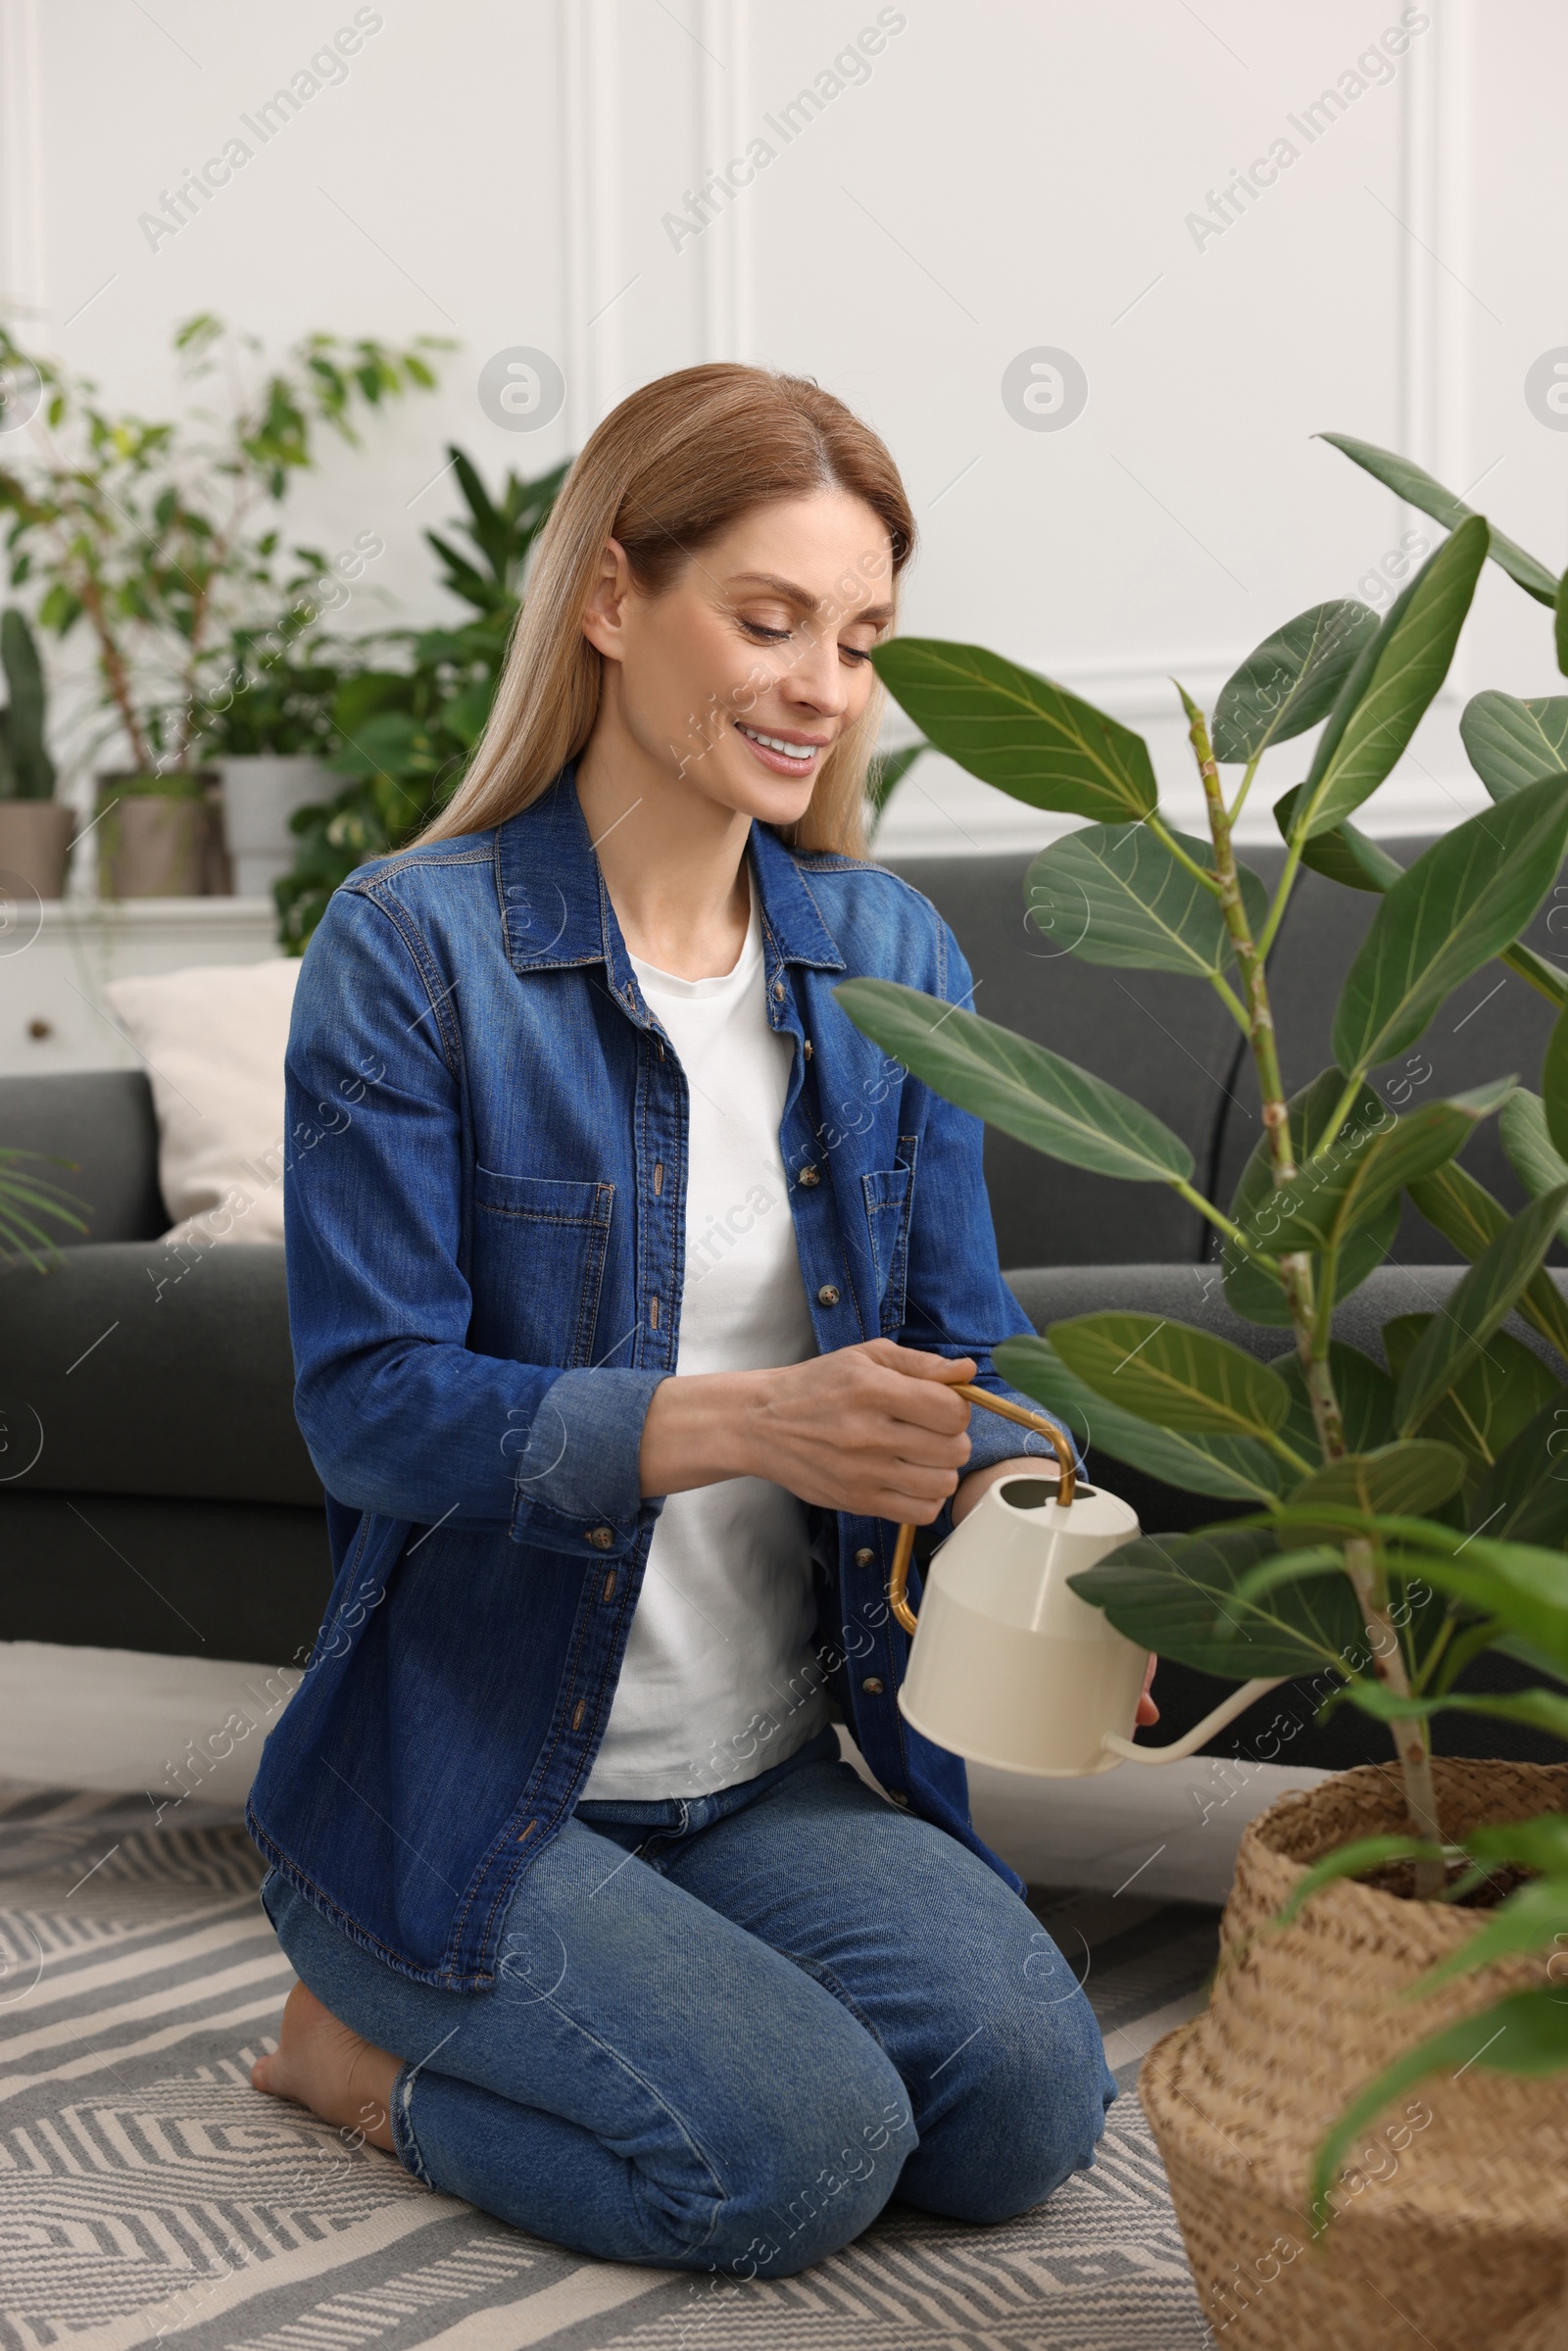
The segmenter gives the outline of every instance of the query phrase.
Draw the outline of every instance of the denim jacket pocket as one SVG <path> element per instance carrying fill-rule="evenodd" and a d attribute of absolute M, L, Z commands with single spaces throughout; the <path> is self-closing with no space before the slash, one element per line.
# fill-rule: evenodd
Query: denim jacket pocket
<path fill-rule="evenodd" d="M 508 1175 L 476 1166 L 473 1179 L 474 1292 L 505 1299 L 516 1359 L 571 1369 L 590 1363 L 616 1187 L 612 1183 Z"/>
<path fill-rule="evenodd" d="M 906 1267 L 916 1137 L 899 1137 L 902 1163 L 891 1169 L 864 1173 L 861 1178 L 872 1258 L 879 1297 L 879 1329 L 882 1336 L 896 1337 L 905 1319 Z"/>

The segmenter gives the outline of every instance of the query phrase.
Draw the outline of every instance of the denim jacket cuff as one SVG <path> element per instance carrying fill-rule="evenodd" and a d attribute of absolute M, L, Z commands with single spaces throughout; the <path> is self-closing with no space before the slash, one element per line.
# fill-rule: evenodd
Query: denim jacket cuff
<path fill-rule="evenodd" d="M 644 1422 L 654 1392 L 667 1373 L 595 1368 L 563 1372 L 540 1399 L 516 1472 L 512 1539 L 589 1558 L 622 1556 L 632 1545 L 661 1505 L 640 1491 L 640 1450 Z"/>

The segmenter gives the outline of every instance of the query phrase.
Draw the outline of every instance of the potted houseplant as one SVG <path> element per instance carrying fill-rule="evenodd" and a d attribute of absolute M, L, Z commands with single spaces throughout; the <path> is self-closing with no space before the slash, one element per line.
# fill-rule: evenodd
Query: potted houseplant
<path fill-rule="evenodd" d="M 1133 1313 L 1086 1314 L 998 1350 L 998 1369 L 1107 1452 L 1231 1506 L 1230 1519 L 1190 1536 L 1144 1535 L 1072 1582 L 1140 1645 L 1234 1680 L 1310 1675 L 1325 1704 L 1352 1703 L 1389 1724 L 1394 1761 L 1347 1773 L 1261 1817 L 1245 1837 L 1210 2009 L 1152 2051 L 1142 2083 L 1209 2319 L 1239 2344 L 1381 2344 L 1401 2327 L 1440 2346 L 1546 2344 L 1568 2306 L 1568 2157 L 1556 2073 L 1568 2056 L 1568 1765 L 1462 1764 L 1433 1756 L 1428 1725 L 1446 1707 L 1515 1719 L 1568 1743 L 1568 1485 L 1554 1457 L 1568 1424 L 1568 1306 L 1543 1261 L 1568 1211 L 1568 985 L 1519 935 L 1555 883 L 1568 836 L 1568 699 L 1476 698 L 1463 736 L 1492 801 L 1404 870 L 1348 820 L 1390 773 L 1440 687 L 1487 557 L 1557 613 L 1559 659 L 1568 669 L 1568 587 L 1403 460 L 1342 438 L 1345 451 L 1451 532 L 1382 618 L 1352 600 L 1320 606 L 1284 624 L 1229 679 L 1210 717 L 1180 689 L 1208 823 L 1202 840 L 1169 823 L 1142 739 L 1064 690 L 978 648 L 902 639 L 875 657 L 883 679 L 934 747 L 1029 804 L 1090 819 L 1033 862 L 1030 905 L 1071 911 L 1080 956 L 1184 976 L 1216 992 L 1251 1052 L 1264 1136 L 1229 1202 L 1206 1200 L 1181 1139 L 1107 1081 L 973 1014 L 888 982 L 846 982 L 838 998 L 861 1031 L 941 1093 L 1051 1155 L 1124 1181 L 1172 1185 L 1215 1229 L 1229 1306 L 1281 1341 L 1272 1362 L 1206 1331 Z M 1535 1092 L 1508 1071 L 1483 1090 L 1395 1115 L 1368 1076 L 1420 1037 L 1451 990 L 1494 956 L 1547 999 L 1560 1015 Z M 1337 1007 L 1333 1064 L 1290 1101 L 1281 1083 L 1265 960 L 1302 864 L 1381 901 Z M 1404 1196 L 1472 1262 L 1443 1312 L 1389 1324 L 1381 1363 L 1335 1339 L 1334 1309 L 1387 1255 Z M 1304 780 L 1275 806 L 1287 857 L 1272 893 L 1236 853 L 1234 829 L 1266 750 L 1320 726 Z M 1479 1121 L 1495 1118 L 1530 1199 L 1511 1216 L 1456 1161 Z M 1464 1668 L 1487 1645 L 1506 1650 L 1544 1679 L 1510 1695 L 1465 1690 Z M 1538 1350 L 1505 1327 L 1511 1311 L 1545 1345 Z"/>
<path fill-rule="evenodd" d="M 0 876 L 9 890 L 19 883 L 44 900 L 61 898 L 74 823 L 72 810 L 54 799 L 56 772 L 45 740 L 46 689 L 35 641 L 23 612 L 9 608 L 0 618 L 0 664 L 4 670 L 10 699 L 0 714 Z"/>
<path fill-rule="evenodd" d="M 329 761 L 338 789 L 319 806 L 301 808 L 291 821 L 296 840 L 293 867 L 275 886 L 284 952 L 301 954 L 333 890 L 363 860 L 397 849 L 419 832 L 457 786 L 485 723 L 521 598 L 528 559 L 567 470 L 565 464 L 531 481 L 509 472 L 499 498 L 492 498 L 466 455 L 453 447 L 447 453 L 467 513 L 458 525 L 468 546 L 430 530 L 424 535 L 442 564 L 442 583 L 472 614 L 450 628 L 385 631 L 360 642 L 365 664 L 341 682 L 329 708 L 339 746 Z"/>
<path fill-rule="evenodd" d="M 229 406 L 220 416 L 195 405 L 179 422 L 151 422 L 105 409 L 93 385 L 43 355 L 25 353 L 0 325 L 0 372 L 39 385 L 37 411 L 16 433 L 19 455 L 0 465 L 0 511 L 8 514 L 12 586 L 39 585 L 38 624 L 62 638 L 83 626 L 93 639 L 99 724 L 94 751 L 114 741 L 127 762 L 100 779 L 101 862 L 109 896 L 179 895 L 227 887 L 219 814 L 219 777 L 205 762 L 204 719 L 228 664 L 234 630 L 278 608 L 281 511 L 292 477 L 315 462 L 318 429 L 327 425 L 352 442 L 356 413 L 434 380 L 424 341 L 406 349 L 312 334 L 293 347 L 279 367 L 257 366 L 258 344 L 202 314 L 177 329 L 173 344 L 183 379 L 197 397 L 220 373 L 229 387 Z"/>
<path fill-rule="evenodd" d="M 290 822 L 298 809 L 318 804 L 337 788 L 325 759 L 340 746 L 331 715 L 332 700 L 344 678 L 340 651 L 314 630 L 329 576 L 323 571 L 297 586 L 289 607 L 271 627 L 236 626 L 231 631 L 227 671 L 205 696 L 199 717 L 205 752 L 219 774 L 223 833 L 238 896 L 270 897 L 294 860 L 295 843 Z M 347 559 L 361 566 L 380 541 L 367 532 Z"/>

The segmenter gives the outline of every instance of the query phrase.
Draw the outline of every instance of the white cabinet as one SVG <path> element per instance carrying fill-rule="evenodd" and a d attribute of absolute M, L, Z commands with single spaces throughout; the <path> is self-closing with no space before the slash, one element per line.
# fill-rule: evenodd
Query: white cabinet
<path fill-rule="evenodd" d="M 194 898 L 103 904 L 70 899 L 27 906 L 0 905 L 15 919 L 0 926 L 0 1075 L 133 1066 L 138 1058 L 109 1012 L 101 992 L 106 982 L 125 976 L 158 974 L 194 966 L 255 962 L 276 955 L 276 911 L 270 898 Z"/>

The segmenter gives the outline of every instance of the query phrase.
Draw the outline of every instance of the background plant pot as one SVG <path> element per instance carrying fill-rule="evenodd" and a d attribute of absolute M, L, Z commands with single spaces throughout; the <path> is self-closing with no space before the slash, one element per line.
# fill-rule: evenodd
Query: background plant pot
<path fill-rule="evenodd" d="M 63 895 L 68 857 L 75 825 L 74 810 L 53 800 L 0 800 L 0 888 L 10 889 L 12 876 L 36 893 L 40 899 L 59 900 Z"/>
<path fill-rule="evenodd" d="M 245 897 L 270 895 L 272 884 L 292 867 L 298 844 L 288 821 L 298 808 L 325 803 L 342 789 L 342 781 L 310 755 L 247 755 L 226 757 L 218 762 L 220 784 L 223 827 L 236 894 Z"/>
<path fill-rule="evenodd" d="M 1486 1914 L 1408 1900 L 1346 1880 L 1324 1887 L 1283 1933 L 1271 1923 L 1310 1864 L 1355 1837 L 1404 1829 L 1403 1795 L 1396 1767 L 1363 1765 L 1271 1808 L 1246 1830 L 1222 1928 L 1221 1958 L 1207 2011 L 1155 2044 L 1138 2085 L 1167 2171 L 1200 2299 L 1216 2335 L 1249 2351 L 1385 2351 L 1393 2340 L 1426 2341 L 1437 2351 L 1544 2351 L 1562 2342 L 1568 2296 L 1568 2151 L 1562 2080 L 1509 2075 L 1479 2065 L 1438 2071 L 1390 2103 L 1354 2155 L 1362 2184 L 1337 2193 L 1338 2215 L 1314 2242 L 1308 2200 L 1312 2157 L 1339 2112 L 1396 2054 L 1509 1992 L 1542 1985 L 1541 1953 L 1476 1971 L 1418 2000 L 1400 1997 L 1418 1977 L 1472 1936 Z M 1483 1822 L 1516 1821 L 1568 1805 L 1568 1767 L 1435 1758 L 1432 1766 L 1445 1833 L 1456 1837 Z"/>
<path fill-rule="evenodd" d="M 150 789 L 145 778 L 110 774 L 99 779 L 100 805 L 108 808 L 99 824 L 99 896 L 110 899 L 204 895 L 211 866 L 212 808 L 206 794 L 215 777 L 207 771 L 184 780 L 189 789 Z"/>

